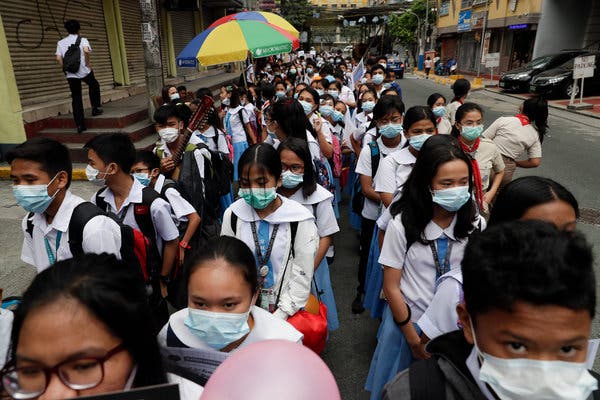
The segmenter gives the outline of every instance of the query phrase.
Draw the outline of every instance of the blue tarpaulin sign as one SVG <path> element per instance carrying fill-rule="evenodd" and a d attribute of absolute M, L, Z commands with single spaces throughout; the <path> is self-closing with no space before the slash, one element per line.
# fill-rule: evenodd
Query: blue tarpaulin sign
<path fill-rule="evenodd" d="M 181 68 L 193 68 L 197 67 L 198 62 L 196 58 L 178 58 L 177 61 L 177 66 Z"/>
<path fill-rule="evenodd" d="M 464 10 L 466 11 L 462 11 L 459 13 L 458 20 L 457 31 L 460 32 L 470 31 L 471 30 L 471 26 L 472 10 Z"/>

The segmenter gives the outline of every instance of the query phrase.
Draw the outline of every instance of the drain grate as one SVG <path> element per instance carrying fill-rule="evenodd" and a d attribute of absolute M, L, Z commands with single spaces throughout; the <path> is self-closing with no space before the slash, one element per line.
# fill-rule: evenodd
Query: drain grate
<path fill-rule="evenodd" d="M 600 210 L 596 209 L 588 208 L 581 208 L 580 211 L 580 216 L 579 220 L 584 223 L 598 225 L 600 225 Z"/>

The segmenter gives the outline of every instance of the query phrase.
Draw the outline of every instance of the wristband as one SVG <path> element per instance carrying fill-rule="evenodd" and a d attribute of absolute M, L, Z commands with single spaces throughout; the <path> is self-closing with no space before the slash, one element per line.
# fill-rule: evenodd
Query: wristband
<path fill-rule="evenodd" d="M 395 321 L 398 326 L 401 327 L 406 325 L 411 321 L 412 311 L 411 313 L 411 308 L 406 304 L 408 315 L 406 319 L 400 322 Z"/>
<path fill-rule="evenodd" d="M 184 249 L 191 249 L 191 246 L 187 243 L 189 242 L 181 241 L 179 243 L 179 247 L 183 248 Z"/>
<path fill-rule="evenodd" d="M 170 284 L 171 280 L 169 275 L 161 275 L 160 274 L 159 279 L 163 284 L 168 285 Z"/>

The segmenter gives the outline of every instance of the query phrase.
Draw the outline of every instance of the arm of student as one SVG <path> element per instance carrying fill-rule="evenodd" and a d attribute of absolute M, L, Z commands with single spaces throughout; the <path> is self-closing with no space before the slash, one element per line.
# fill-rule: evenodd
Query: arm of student
<path fill-rule="evenodd" d="M 321 262 L 326 255 L 329 248 L 333 242 L 333 240 L 332 236 L 330 236 L 320 237 L 317 251 L 314 262 L 314 267 L 315 271 L 317 270 Z"/>
<path fill-rule="evenodd" d="M 439 285 L 432 300 L 424 314 L 422 315 L 417 324 L 428 339 L 432 339 L 441 335 L 458 329 L 458 316 L 456 310 L 456 305 L 460 302 L 461 292 L 461 284 L 454 278 L 449 277 L 442 280 Z"/>
<path fill-rule="evenodd" d="M 244 128 L 250 139 L 251 143 L 248 144 L 252 145 L 258 142 L 255 134 L 250 123 L 245 123 L 244 126 Z"/>
<path fill-rule="evenodd" d="M 161 276 L 170 276 L 171 271 L 173 268 L 177 255 L 179 246 L 178 242 L 178 238 L 171 240 L 163 242 L 163 261 L 161 269 Z M 162 296 L 165 297 L 168 295 L 166 286 L 161 280 L 161 288 Z"/>
<path fill-rule="evenodd" d="M 151 205 L 151 215 L 153 224 L 158 234 L 163 239 L 163 260 L 161 272 L 161 275 L 168 275 L 173 267 L 178 250 L 179 232 L 171 216 L 171 207 L 166 201 L 161 198 L 157 198 Z"/>
<path fill-rule="evenodd" d="M 305 306 L 309 296 L 311 288 L 311 283 L 314 272 L 314 260 L 318 248 L 319 240 L 316 226 L 313 220 L 299 221 L 298 229 L 294 244 L 295 255 L 289 260 L 290 264 L 285 276 L 281 278 L 283 287 L 282 288 L 277 310 L 272 314 L 282 319 L 286 319 Z M 282 265 L 282 271 L 286 268 Z"/>
<path fill-rule="evenodd" d="M 197 212 L 194 212 L 187 215 L 188 223 L 186 231 L 182 239 L 183 242 L 189 243 L 192 238 L 200 225 L 201 219 Z M 179 247 L 179 265 L 182 266 L 184 262 L 186 249 Z M 192 251 L 198 249 L 191 249 Z"/>
<path fill-rule="evenodd" d="M 108 217 L 101 215 L 93 218 L 83 227 L 82 248 L 84 253 L 92 253 L 96 254 L 107 253 L 115 255 L 119 259 L 121 258 L 120 254 L 121 242 L 121 231 L 119 226 L 115 221 Z"/>
<path fill-rule="evenodd" d="M 86 67 L 91 68 L 90 59 L 90 52 L 89 48 L 85 47 L 84 48 L 84 58 Z"/>
<path fill-rule="evenodd" d="M 362 175 L 361 173 L 360 177 L 360 181 L 363 195 L 367 198 L 373 201 L 377 202 L 381 201 L 381 199 L 378 193 L 373 189 L 372 184 L 372 180 L 371 176 L 367 175 Z"/>
<path fill-rule="evenodd" d="M 63 57 L 59 55 L 56 55 L 56 59 L 58 64 L 62 67 L 63 65 Z"/>
<path fill-rule="evenodd" d="M 498 118 L 482 133 L 482 137 L 492 140 L 494 139 L 497 133 L 498 129 L 501 124 L 501 120 Z"/>
<path fill-rule="evenodd" d="M 539 158 L 530 158 L 526 160 L 515 161 L 516 165 L 519 167 L 524 168 L 534 168 L 538 167 L 541 163 L 541 157 Z"/>

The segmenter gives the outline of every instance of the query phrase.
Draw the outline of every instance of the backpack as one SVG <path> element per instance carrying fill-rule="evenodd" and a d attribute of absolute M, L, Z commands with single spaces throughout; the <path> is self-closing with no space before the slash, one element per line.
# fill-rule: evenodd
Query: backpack
<path fill-rule="evenodd" d="M 81 51 L 80 46 L 81 40 L 81 36 L 78 36 L 76 42 L 70 45 L 65 53 L 63 57 L 63 71 L 66 73 L 77 73 L 79 70 L 81 62 Z"/>
<path fill-rule="evenodd" d="M 362 192 L 362 189 L 360 181 L 360 176 L 357 176 L 352 189 L 353 193 L 352 202 L 352 211 L 357 214 L 361 215 L 364 204 L 365 198 Z M 379 163 L 381 156 L 377 142 L 375 140 L 368 143 L 371 154 L 372 178 L 376 175 L 378 168 Z"/>
<path fill-rule="evenodd" d="M 313 159 L 313 164 L 315 172 L 317 176 L 317 182 L 326 189 L 335 195 L 335 186 L 333 181 L 329 174 L 329 171 L 324 163 L 321 159 Z"/>

